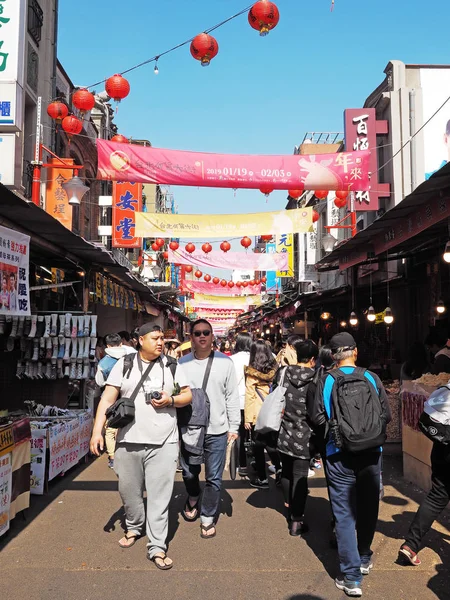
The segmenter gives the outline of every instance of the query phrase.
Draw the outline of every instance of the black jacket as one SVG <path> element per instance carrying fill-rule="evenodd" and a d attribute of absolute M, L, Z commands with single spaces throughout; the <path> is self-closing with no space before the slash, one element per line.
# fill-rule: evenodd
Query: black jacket
<path fill-rule="evenodd" d="M 314 370 L 308 367 L 294 365 L 286 368 L 283 385 L 287 388 L 285 396 L 286 404 L 278 439 L 278 450 L 282 453 L 298 458 L 306 459 L 310 459 L 309 443 L 311 435 L 311 429 L 308 422 L 306 403 L 307 390 L 314 376 Z M 276 377 L 279 380 L 284 369 Z"/>

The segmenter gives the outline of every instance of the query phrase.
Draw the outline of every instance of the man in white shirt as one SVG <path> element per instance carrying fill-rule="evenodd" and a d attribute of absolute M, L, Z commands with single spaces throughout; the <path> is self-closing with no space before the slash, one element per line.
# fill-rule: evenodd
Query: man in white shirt
<path fill-rule="evenodd" d="M 120 547 L 129 548 L 143 535 L 145 525 L 149 540 L 148 557 L 161 570 L 171 569 L 173 562 L 167 555 L 168 508 L 172 493 L 178 455 L 178 433 L 176 408 L 190 404 L 192 397 L 185 368 L 177 365 L 174 377 L 162 352 L 164 345 L 164 333 L 158 325 L 146 324 L 139 329 L 140 350 L 133 358 L 130 371 L 122 358 L 113 367 L 106 383 L 106 387 L 99 404 L 90 445 L 91 452 L 98 456 L 104 445 L 102 431 L 106 421 L 105 411 L 120 397 L 130 397 L 140 381 L 144 372 L 151 364 L 151 369 L 137 394 L 135 401 L 135 419 L 117 433 L 114 468 L 119 480 L 119 490 L 125 510 L 127 532 L 119 542 Z M 143 493 L 147 489 L 147 511 L 146 522 Z M 181 391 L 174 395 L 175 382 Z"/>
<path fill-rule="evenodd" d="M 200 503 L 200 491 L 199 477 L 201 464 L 189 464 L 189 458 L 182 447 L 180 461 L 183 472 L 183 477 L 188 495 L 183 513 L 184 518 L 188 521 L 194 521 L 200 514 L 201 538 L 213 538 L 216 534 L 215 523 L 219 507 L 223 473 L 226 455 L 227 442 L 237 439 L 240 422 L 240 408 L 239 395 L 234 365 L 230 358 L 220 352 L 212 352 L 213 331 L 210 323 L 204 319 L 199 319 L 191 324 L 191 341 L 193 352 L 179 359 L 179 365 L 186 368 L 190 388 L 201 388 L 210 356 L 214 356 L 206 388 L 206 392 L 210 402 L 210 410 L 209 425 L 206 432 L 204 446 L 205 477 L 206 481 Z"/>

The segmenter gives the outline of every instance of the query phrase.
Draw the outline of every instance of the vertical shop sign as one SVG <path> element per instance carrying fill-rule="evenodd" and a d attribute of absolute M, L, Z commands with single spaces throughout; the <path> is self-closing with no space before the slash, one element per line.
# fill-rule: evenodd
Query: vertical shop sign
<path fill-rule="evenodd" d="M 112 209 L 112 246 L 116 248 L 140 248 L 142 245 L 142 239 L 135 236 L 136 217 L 136 213 L 142 211 L 142 184 L 138 183 L 122 182 L 113 182 Z"/>
<path fill-rule="evenodd" d="M 31 314 L 30 310 L 29 287 L 29 249 L 30 237 L 9 229 L 0 226 L 0 310 L 3 315 L 16 316 L 28 316 Z"/>
<path fill-rule="evenodd" d="M 108 303 L 108 282 L 106 278 L 102 276 L 102 304 L 106 306 Z"/>
<path fill-rule="evenodd" d="M 48 428 L 49 436 L 49 448 L 50 452 L 49 457 L 49 467 L 48 480 L 50 481 L 60 473 L 66 471 L 66 447 L 67 423 L 61 423 Z"/>
<path fill-rule="evenodd" d="M 80 442 L 79 438 L 80 430 L 80 423 L 78 417 L 67 422 L 66 443 L 66 463 L 65 470 L 69 469 L 78 463 L 79 459 Z"/>
<path fill-rule="evenodd" d="M 8 453 L 0 458 L 0 537 L 9 530 L 10 525 L 10 521 L 9 517 L 11 500 L 12 486 L 12 454 Z"/>
<path fill-rule="evenodd" d="M 266 274 L 267 279 L 266 284 L 266 293 L 276 293 L 276 288 L 278 284 L 278 279 L 276 275 L 276 271 L 267 271 Z M 276 253 L 276 243 L 266 243 L 266 254 L 272 254 Z"/>
<path fill-rule="evenodd" d="M 46 212 L 50 214 L 67 228 L 72 230 L 72 207 L 69 203 L 67 194 L 62 185 L 66 180 L 71 178 L 71 171 L 68 169 L 62 169 L 57 166 L 62 164 L 58 159 L 50 159 L 50 163 L 55 166 L 47 170 L 46 200 L 45 205 Z M 74 159 L 63 159 L 66 164 L 74 165 Z"/>
<path fill-rule="evenodd" d="M 95 273 L 95 293 L 96 301 L 101 301 L 102 297 L 102 277 L 99 273 Z"/>
<path fill-rule="evenodd" d="M 334 199 L 335 201 L 335 192 L 328 193 L 327 202 L 327 226 L 330 226 L 338 224 L 340 217 L 340 213 L 339 209 L 335 204 Z M 331 234 L 331 235 L 337 239 L 338 235 L 339 229 L 334 228 L 327 231 Z"/>
<path fill-rule="evenodd" d="M 276 253 L 287 253 L 288 259 L 287 270 L 279 271 L 275 272 L 277 277 L 292 277 L 294 274 L 294 261 L 293 250 L 294 246 L 293 241 L 293 234 L 292 233 L 288 234 L 282 234 L 276 236 Z"/>
<path fill-rule="evenodd" d="M 30 486 L 30 493 L 36 495 L 42 495 L 44 492 L 45 474 L 46 462 L 47 438 L 47 429 L 32 429 L 31 452 L 31 463 Z"/>
<path fill-rule="evenodd" d="M 305 281 L 306 272 L 305 249 L 305 242 L 308 234 L 298 233 L 298 263 L 299 267 L 298 280 L 300 282 Z"/>
<path fill-rule="evenodd" d="M 308 265 L 313 265 L 317 262 L 316 258 L 317 244 L 317 223 L 313 223 L 312 230 L 306 234 L 306 258 L 307 256 L 306 263 Z"/>

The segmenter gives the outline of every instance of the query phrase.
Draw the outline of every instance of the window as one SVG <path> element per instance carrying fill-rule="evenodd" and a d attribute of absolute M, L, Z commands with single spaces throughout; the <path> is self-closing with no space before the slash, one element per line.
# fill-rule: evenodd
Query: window
<path fill-rule="evenodd" d="M 41 39 L 41 31 L 43 23 L 43 12 L 37 0 L 28 0 L 28 31 L 31 36 L 38 46 Z"/>

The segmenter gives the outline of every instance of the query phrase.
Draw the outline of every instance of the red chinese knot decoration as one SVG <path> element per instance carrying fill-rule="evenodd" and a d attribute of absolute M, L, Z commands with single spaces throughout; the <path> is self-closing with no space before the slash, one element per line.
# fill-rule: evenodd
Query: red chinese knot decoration
<path fill-rule="evenodd" d="M 201 61 L 201 66 L 208 66 L 210 62 L 218 53 L 218 43 L 214 37 L 205 33 L 201 33 L 196 36 L 191 43 L 190 48 L 191 55 L 197 60 Z"/>
<path fill-rule="evenodd" d="M 169 247 L 172 251 L 176 251 L 179 247 L 179 243 L 176 241 L 172 241 L 169 243 Z"/>
<path fill-rule="evenodd" d="M 72 103 L 80 112 L 83 115 L 94 108 L 95 104 L 95 100 L 94 96 L 90 91 L 85 88 L 81 88 L 74 92 L 72 99 Z"/>
<path fill-rule="evenodd" d="M 271 29 L 275 28 L 279 21 L 279 12 L 276 5 L 268 0 L 258 0 L 251 8 L 248 14 L 248 21 L 251 27 L 258 31 L 261 36 L 268 35 Z"/>
<path fill-rule="evenodd" d="M 59 124 L 68 115 L 69 111 L 67 105 L 60 101 L 54 101 L 48 105 L 47 110 L 47 114 Z"/>
<path fill-rule="evenodd" d="M 65 117 L 62 121 L 62 127 L 69 137 L 73 135 L 79 134 L 82 130 L 83 126 L 81 121 L 77 117 L 70 115 Z"/>
<path fill-rule="evenodd" d="M 227 241 L 225 241 L 220 244 L 220 249 L 225 253 L 229 251 L 231 247 L 230 243 Z"/>
<path fill-rule="evenodd" d="M 247 249 L 251 246 L 252 242 L 252 241 L 248 236 L 244 236 L 241 240 L 240 242 L 241 246 L 242 246 Z"/>
<path fill-rule="evenodd" d="M 202 245 L 202 249 L 205 254 L 207 254 L 211 252 L 212 250 L 212 245 L 209 243 L 205 243 Z"/>
<path fill-rule="evenodd" d="M 123 77 L 119 74 L 115 74 L 106 80 L 105 89 L 107 93 L 115 102 L 119 102 L 126 97 L 127 97 L 130 91 L 130 85 L 128 81 Z"/>
<path fill-rule="evenodd" d="M 196 248 L 194 244 L 192 243 L 188 243 L 185 247 L 185 249 L 188 253 L 192 254 L 194 252 Z"/>
<path fill-rule="evenodd" d="M 120 134 L 115 134 L 111 139 L 112 142 L 121 143 L 129 143 L 129 142 L 128 138 Z"/>

